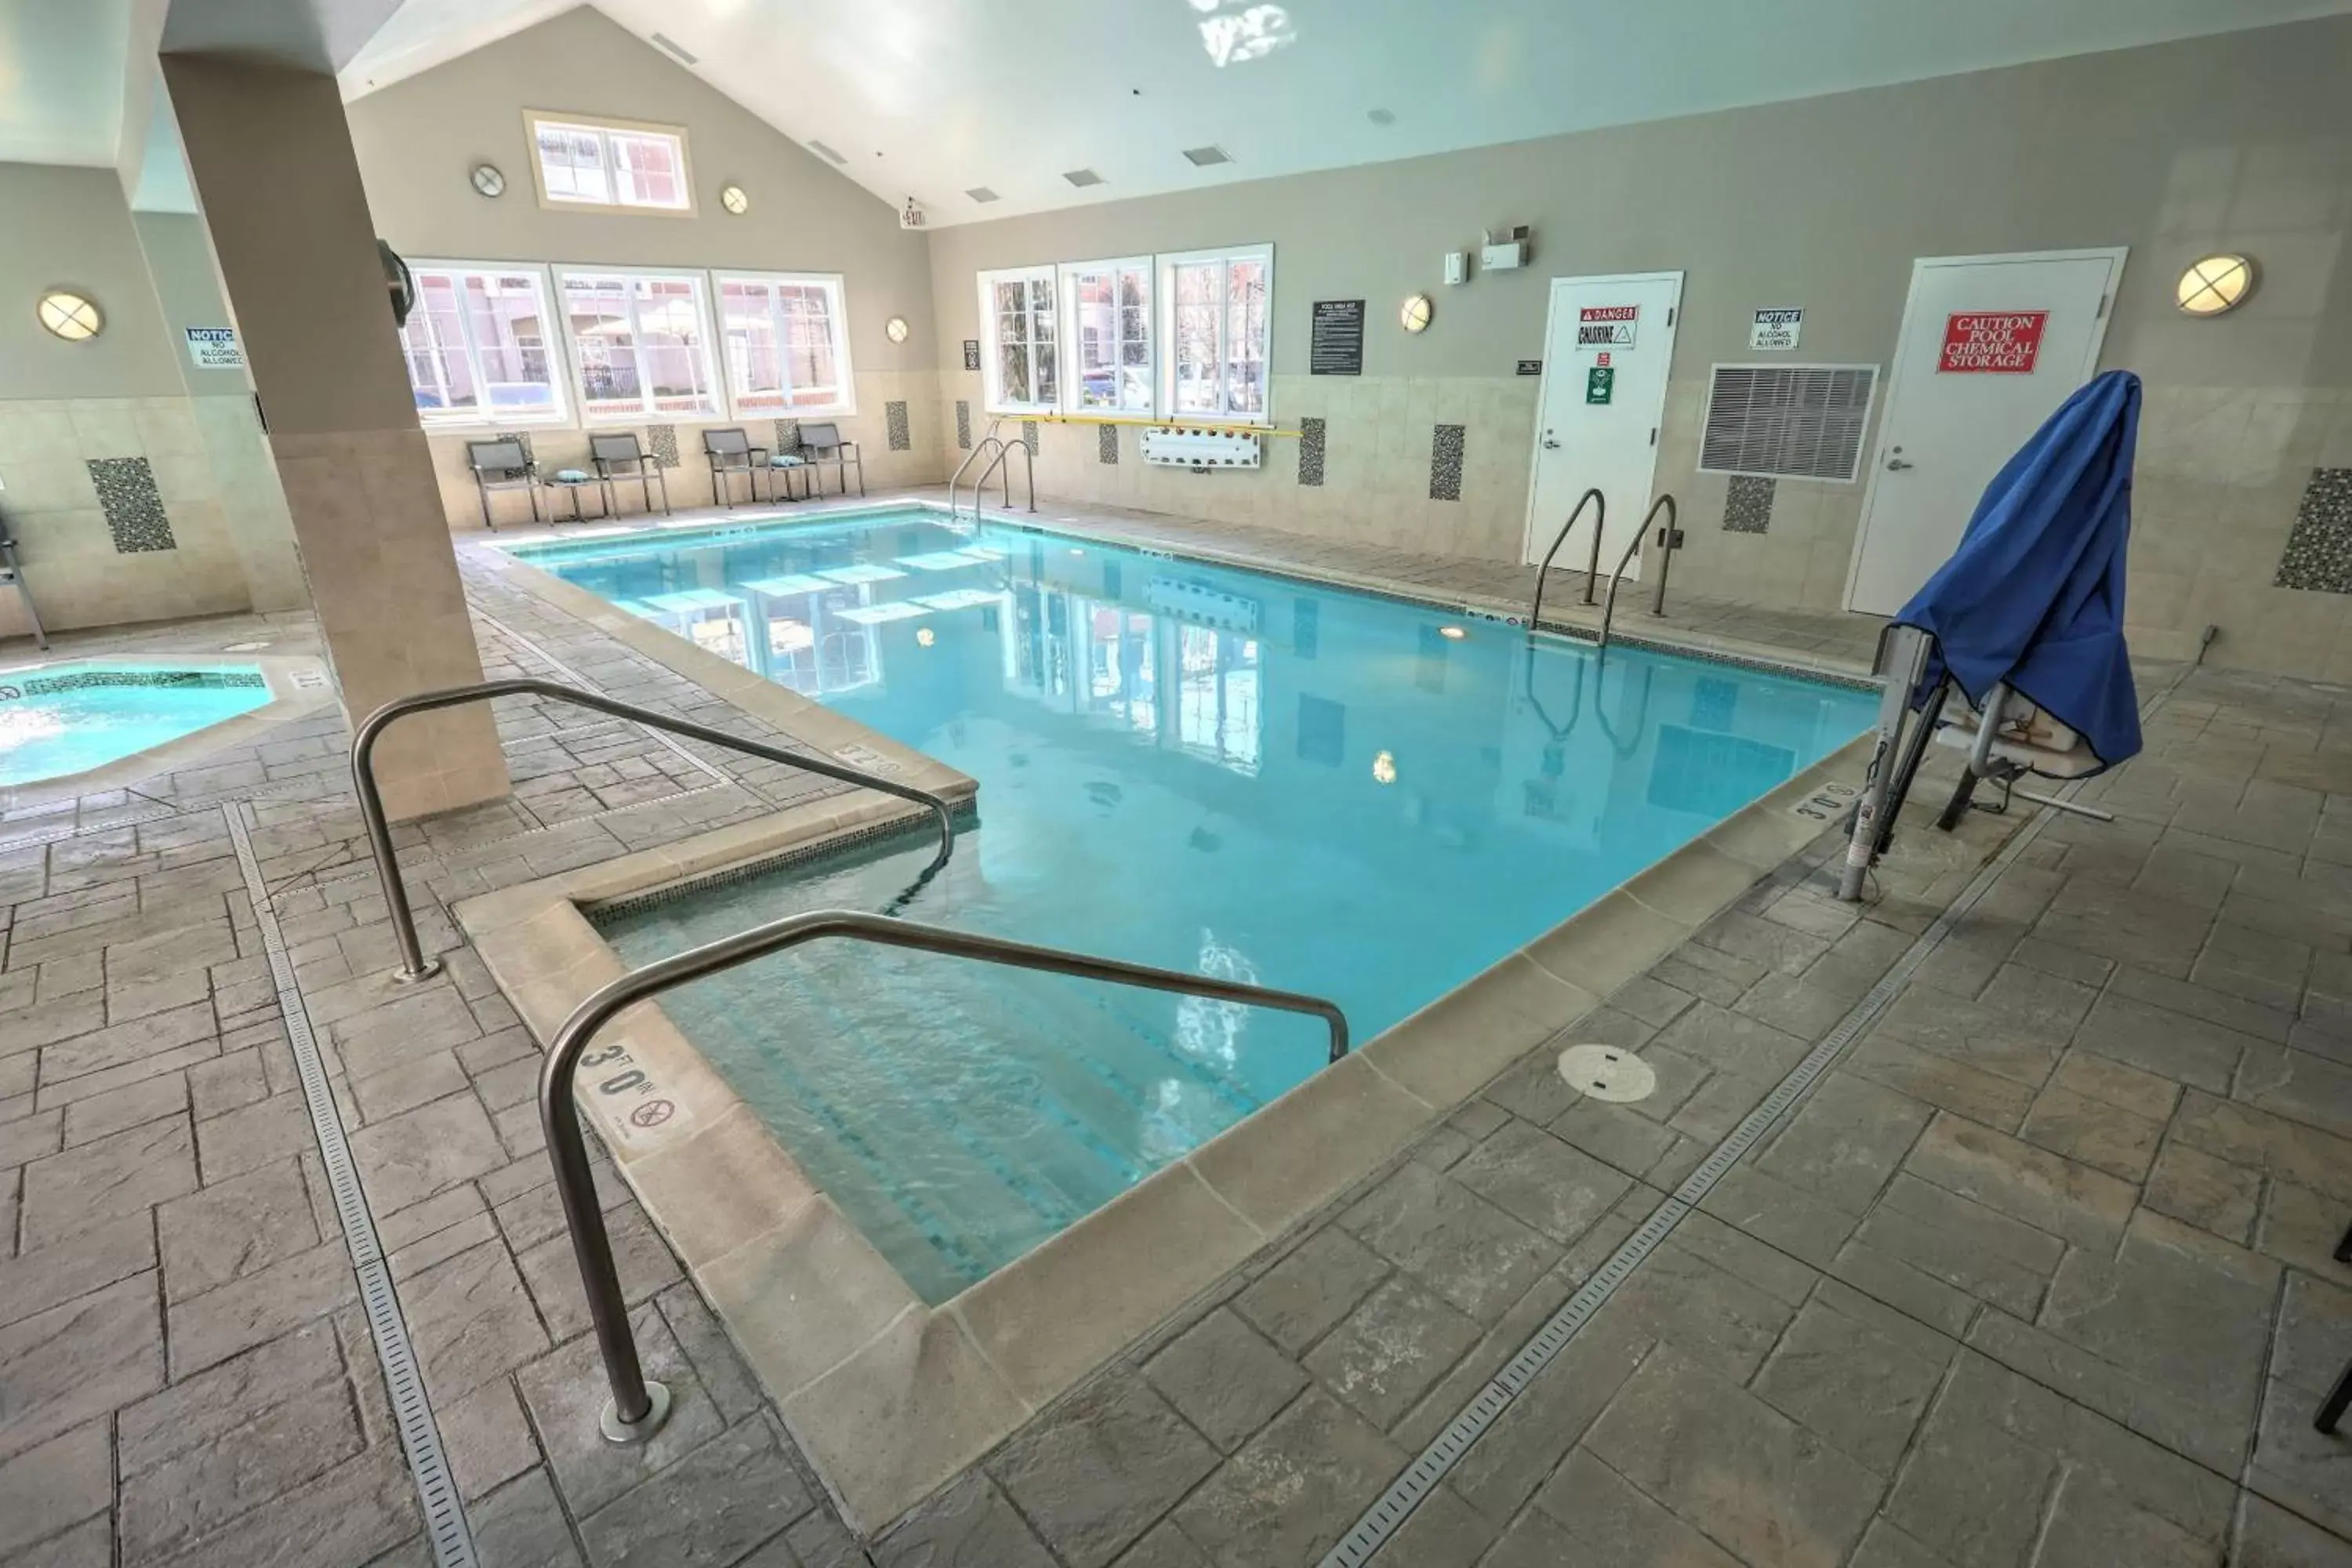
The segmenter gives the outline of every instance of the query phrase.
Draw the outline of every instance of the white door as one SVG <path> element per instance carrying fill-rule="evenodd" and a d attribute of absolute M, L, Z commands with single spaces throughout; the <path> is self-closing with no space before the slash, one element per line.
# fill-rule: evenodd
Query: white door
<path fill-rule="evenodd" d="M 1649 506 L 1683 274 L 1675 272 L 1553 279 L 1523 561 L 1540 563 L 1584 491 L 1601 489 L 1607 507 L 1600 570 L 1609 573 L 1638 529 Z M 1556 567 L 1583 571 L 1592 556 L 1592 513 L 1588 508 L 1553 561 Z M 1639 558 L 1628 563 L 1627 577 L 1640 576 Z"/>
<path fill-rule="evenodd" d="M 1986 486 L 2048 416 L 2095 373 L 2124 249 L 1917 260 L 1893 367 L 1850 574 L 1848 608 L 1891 616 L 1951 556 Z"/>

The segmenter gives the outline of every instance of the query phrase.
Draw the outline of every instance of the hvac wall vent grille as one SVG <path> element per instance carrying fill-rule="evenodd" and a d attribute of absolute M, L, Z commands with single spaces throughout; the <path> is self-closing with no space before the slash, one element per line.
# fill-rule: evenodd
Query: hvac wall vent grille
<path fill-rule="evenodd" d="M 984 186 L 968 188 L 965 193 L 970 199 L 978 204 L 985 204 L 993 202 L 999 199 L 999 195 L 992 188 Z"/>
<path fill-rule="evenodd" d="M 1231 155 L 1219 146 L 1212 145 L 1184 151 L 1182 154 L 1192 164 L 1202 167 L 1224 164 L 1233 162 Z"/>
<path fill-rule="evenodd" d="M 843 154 L 822 141 L 813 140 L 806 143 L 810 148 L 837 165 L 845 165 L 847 161 Z"/>
<path fill-rule="evenodd" d="M 1105 184 L 1104 177 L 1089 167 L 1065 173 L 1062 177 L 1073 186 L 1083 188 Z"/>
<path fill-rule="evenodd" d="M 688 66 L 698 64 L 698 57 L 688 51 L 661 32 L 656 32 L 651 35 L 651 41 Z"/>
<path fill-rule="evenodd" d="M 1874 400 L 1878 367 L 1872 365 L 1764 365 L 1746 363 L 1715 365 L 1699 464 L 1700 471 L 1851 482 L 1855 479 Z"/>

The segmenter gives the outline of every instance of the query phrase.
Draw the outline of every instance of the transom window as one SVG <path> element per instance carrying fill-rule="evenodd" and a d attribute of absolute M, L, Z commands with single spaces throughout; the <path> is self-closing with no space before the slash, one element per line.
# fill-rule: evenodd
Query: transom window
<path fill-rule="evenodd" d="M 583 415 L 590 422 L 717 415 L 721 411 L 710 356 L 702 276 L 604 270 L 560 271 L 558 281 L 574 356 Z"/>
<path fill-rule="evenodd" d="M 1273 258 L 1271 246 L 1159 258 L 1159 280 L 1163 310 L 1162 401 L 1165 416 L 1261 421 L 1266 415 Z"/>
<path fill-rule="evenodd" d="M 854 394 L 845 331 L 841 278 L 837 275 L 719 274 L 716 280 L 730 392 L 737 415 L 854 412 Z"/>
<path fill-rule="evenodd" d="M 986 367 L 986 407 L 992 412 L 1050 411 L 1059 407 L 1059 373 L 1055 269 L 1049 267 L 981 274 L 981 310 L 992 346 Z"/>
<path fill-rule="evenodd" d="M 616 206 L 674 213 L 689 213 L 693 206 L 684 131 L 675 128 L 592 121 L 535 113 L 528 116 L 542 204 L 553 206 Z"/>
<path fill-rule="evenodd" d="M 1072 412 L 1151 414 L 1153 405 L 1151 297 L 1153 264 L 1149 257 L 1064 266 L 1060 280 L 1073 365 L 1065 405 Z"/>
<path fill-rule="evenodd" d="M 543 272 L 536 268 L 453 263 L 412 266 L 417 301 L 400 333 L 420 419 L 426 424 L 559 422 L 566 414 L 552 346 Z"/>

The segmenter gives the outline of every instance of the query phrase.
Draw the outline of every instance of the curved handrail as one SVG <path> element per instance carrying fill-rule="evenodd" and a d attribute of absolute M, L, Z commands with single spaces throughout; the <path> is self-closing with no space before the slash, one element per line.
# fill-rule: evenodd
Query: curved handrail
<path fill-rule="evenodd" d="M 957 488 L 969 467 L 992 446 L 1002 450 L 1003 443 L 995 433 L 995 426 L 992 421 L 991 426 L 951 476 L 950 485 L 950 521 L 958 515 L 956 498 Z M 982 480 L 975 485 L 975 518 L 978 514 L 981 486 L 986 480 L 984 471 Z"/>
<path fill-rule="evenodd" d="M 1667 532 L 1675 531 L 1678 516 L 1677 504 L 1670 492 L 1660 496 L 1652 505 L 1640 528 L 1635 531 L 1613 572 L 1605 602 L 1598 640 L 1600 648 L 1604 652 L 1608 645 L 1614 602 L 1622 574 L 1633 552 L 1640 548 L 1647 533 L 1651 521 L 1662 508 L 1667 514 Z"/>
<path fill-rule="evenodd" d="M 658 1429 L 669 1410 L 667 1389 L 646 1381 L 639 1360 L 572 1094 L 577 1068 L 589 1041 L 617 1014 L 667 989 L 818 938 L 831 936 L 1322 1016 L 1329 1029 L 1331 1062 L 1341 1060 L 1349 1047 L 1345 1014 L 1328 999 L 845 910 L 819 910 L 784 917 L 636 968 L 590 994 L 566 1019 L 551 1043 L 540 1079 L 539 1106 L 555 1179 L 613 1396 L 603 1415 L 603 1433 L 614 1442 L 639 1442 Z"/>
<path fill-rule="evenodd" d="M 437 973 L 439 962 L 424 959 L 372 766 L 373 751 L 380 735 L 394 721 L 411 713 L 438 710 L 512 695 L 529 695 L 571 703 L 669 732 L 915 802 L 931 809 L 940 831 L 940 851 L 917 879 L 919 889 L 948 863 L 953 846 L 952 807 L 943 796 L 820 757 L 772 746 L 560 683 L 520 677 L 429 691 L 394 700 L 378 708 L 360 725 L 352 744 L 352 771 L 362 817 L 379 872 L 403 964 L 396 977 L 415 981 Z"/>
<path fill-rule="evenodd" d="M 977 516 L 981 495 L 989 478 L 1002 470 L 1006 508 L 1012 507 L 1011 497 L 1009 457 L 1013 450 L 1019 450 L 1024 458 L 1028 497 L 1027 509 L 1033 512 L 1037 510 L 1034 485 L 1034 455 L 1025 438 L 1017 438 L 1010 442 L 999 441 L 997 457 L 982 474 L 975 487 L 975 518 Z"/>
<path fill-rule="evenodd" d="M 1552 562 L 1589 501 L 1596 504 L 1596 548 L 1605 522 L 1605 499 L 1596 487 L 1582 493 L 1538 568 L 1536 589 L 1528 618 L 1528 629 L 1531 636 L 1537 628 L 1547 575 Z"/>

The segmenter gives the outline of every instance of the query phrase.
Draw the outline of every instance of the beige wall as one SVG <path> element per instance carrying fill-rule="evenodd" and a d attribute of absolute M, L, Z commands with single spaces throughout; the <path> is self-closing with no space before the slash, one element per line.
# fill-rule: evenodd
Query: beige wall
<path fill-rule="evenodd" d="M 932 263 L 945 425 L 962 398 L 980 419 L 980 378 L 961 372 L 961 340 L 979 336 L 973 273 L 982 268 L 1260 241 L 1276 245 L 1274 361 L 1276 422 L 1329 421 L 1326 485 L 1298 487 L 1292 443 L 1274 442 L 1265 471 L 1201 475 L 1139 468 L 1129 432 L 1115 468 L 1100 465 L 1091 427 L 1046 427 L 1039 479 L 1045 490 L 1470 555 L 1516 559 L 1525 522 L 1535 383 L 1512 375 L 1516 360 L 1541 356 L 1549 278 L 1678 268 L 1687 274 L 1658 484 L 1681 495 L 1692 543 L 1674 574 L 1687 588 L 1778 605 L 1837 606 L 1862 501 L 1861 487 L 1780 480 L 1770 533 L 1723 533 L 1724 479 L 1694 472 L 1708 366 L 1744 359 L 1750 310 L 1790 303 L 1806 308 L 1801 362 L 1888 362 L 1916 257 L 2121 245 L 2132 247 L 2105 359 L 2145 376 L 2149 391 L 2139 474 L 2133 620 L 2163 643 L 2213 620 L 2225 629 L 2216 659 L 2352 679 L 2352 597 L 2269 587 L 2311 467 L 2352 464 L 2352 101 L 2341 68 L 2352 52 L 2348 17 L 1855 93 L 934 231 Z M 2181 318 L 2168 298 L 2180 267 L 2216 247 L 2253 254 L 2264 280 L 2252 302 L 2221 321 Z M 1304 376 L 1311 301 L 1361 297 L 1370 301 L 1363 378 Z M 1439 272 L 1444 251 L 1475 247 L 1486 225 L 1532 224 L 1534 264 L 1448 289 Z M 1463 500 L 1426 499 L 1432 425 L 1467 425 Z M 1436 324 L 1417 339 L 1394 325 L 1395 304 L 1417 290 L 1435 298 Z"/>
<path fill-rule="evenodd" d="M 352 132 L 380 234 L 409 258 L 835 272 L 843 275 L 857 411 L 837 421 L 863 447 L 869 485 L 933 483 L 943 476 L 929 252 L 924 234 L 900 231 L 894 208 L 597 12 L 583 6 L 350 104 Z M 538 203 L 524 115 L 532 109 L 684 127 L 697 210 L 688 216 L 547 208 Z M 434 433 L 435 459 L 453 527 L 479 526 L 478 498 L 463 459 L 464 440 L 480 431 Z M 707 421 L 678 426 L 682 466 L 671 480 L 681 504 L 708 504 L 709 488 L 698 435 Z M 586 465 L 587 437 L 577 429 L 532 432 L 543 468 Z M 908 402 L 911 449 L 889 451 L 885 408 L 890 401 Z M 505 195 L 487 200 L 469 184 L 470 169 L 487 160 L 506 174 Z M 725 214 L 717 195 L 729 183 L 742 185 L 751 201 L 745 216 Z M 522 497 L 509 494 L 496 503 L 500 521 L 530 516 Z M 891 343 L 883 330 L 891 315 L 905 316 L 911 329 L 905 344 Z M 768 419 L 744 419 L 756 439 L 773 435 Z M 777 68 L 798 68 L 780 44 Z"/>
<path fill-rule="evenodd" d="M 51 630 L 298 605 L 305 601 L 300 568 L 257 422 L 241 375 L 194 372 L 179 338 L 182 324 L 220 324 L 224 317 L 182 323 L 161 296 L 197 311 L 213 283 L 198 218 L 131 214 L 113 170 L 0 163 L 0 509 L 19 542 L 27 582 Z M 126 537 L 109 522 L 90 462 L 143 458 L 169 531 L 170 548 L 156 549 L 151 530 Z M 61 284 L 89 294 L 104 310 L 105 329 L 96 340 L 68 344 L 39 328 L 32 308 L 40 291 Z M 16 595 L 0 593 L 0 637 L 28 631 Z M 151 273 L 146 247 L 157 243 L 158 269 Z"/>

